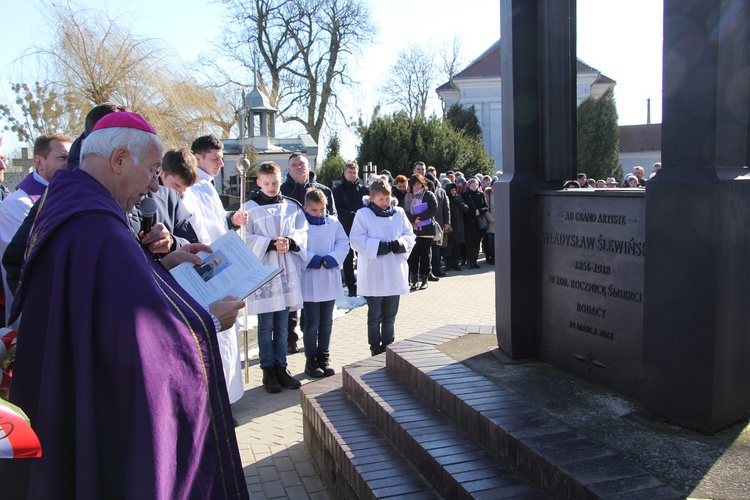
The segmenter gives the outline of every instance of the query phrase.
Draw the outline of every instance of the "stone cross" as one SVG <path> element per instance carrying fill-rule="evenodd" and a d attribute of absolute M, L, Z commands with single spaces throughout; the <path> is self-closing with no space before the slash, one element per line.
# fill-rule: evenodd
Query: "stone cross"
<path fill-rule="evenodd" d="M 29 157 L 29 152 L 28 148 L 21 148 L 21 159 L 13 159 L 12 162 L 13 167 L 19 167 L 21 171 L 30 172 L 34 166 L 34 162 L 33 158 Z"/>

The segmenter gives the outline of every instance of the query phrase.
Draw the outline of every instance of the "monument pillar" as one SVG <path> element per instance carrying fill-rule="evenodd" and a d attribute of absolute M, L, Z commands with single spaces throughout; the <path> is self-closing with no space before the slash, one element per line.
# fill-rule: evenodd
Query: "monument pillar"
<path fill-rule="evenodd" d="M 664 26 L 662 159 L 663 169 L 648 184 L 646 192 L 646 247 L 644 293 L 644 357 L 642 407 L 653 415 L 710 433 L 747 416 L 750 409 L 750 268 L 750 176 L 746 167 L 750 150 L 748 133 L 750 102 L 750 0 L 664 0 Z"/>
<path fill-rule="evenodd" d="M 496 208 L 496 328 L 499 347 L 513 357 L 527 357 L 536 355 L 536 340 L 539 327 L 539 278 L 537 202 L 533 192 L 538 189 L 559 189 L 565 179 L 573 178 L 575 170 L 576 104 L 576 0 L 501 0 L 501 59 L 503 147 L 503 178 L 495 186 Z"/>

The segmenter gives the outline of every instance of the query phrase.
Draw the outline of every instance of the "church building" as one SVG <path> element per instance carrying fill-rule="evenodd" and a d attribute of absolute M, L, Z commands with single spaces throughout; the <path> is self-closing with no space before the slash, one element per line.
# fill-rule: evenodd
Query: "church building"
<path fill-rule="evenodd" d="M 498 169 L 502 170 L 502 124 L 500 39 L 486 51 L 449 81 L 436 89 L 443 105 L 443 113 L 447 112 L 454 103 L 467 108 L 474 106 L 479 123 L 482 129 L 483 145 L 488 154 L 494 158 Z M 617 82 L 578 59 L 577 76 L 577 103 L 579 104 L 591 95 L 600 96 L 609 88 L 615 86 Z"/>

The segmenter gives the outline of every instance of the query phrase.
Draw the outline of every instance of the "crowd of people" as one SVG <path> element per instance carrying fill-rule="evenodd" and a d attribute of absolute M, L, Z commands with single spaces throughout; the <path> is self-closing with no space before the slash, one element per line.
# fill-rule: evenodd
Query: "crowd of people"
<path fill-rule="evenodd" d="M 578 173 L 576 180 L 568 180 L 563 183 L 563 189 L 575 189 L 579 188 L 600 189 L 619 188 L 617 187 L 628 188 L 645 188 L 648 180 L 654 177 L 661 168 L 661 162 L 657 162 L 652 165 L 652 169 L 648 178 L 646 178 L 643 166 L 634 166 L 632 172 L 625 175 L 621 184 L 613 177 L 609 177 L 605 180 L 597 180 L 588 178 L 585 173 Z"/>
<path fill-rule="evenodd" d="M 329 353 L 335 300 L 346 294 L 364 297 L 367 304 L 367 337 L 372 356 L 382 353 L 395 339 L 394 325 L 401 295 L 421 290 L 453 271 L 477 268 L 480 248 L 484 247 L 487 263 L 494 264 L 494 204 L 491 189 L 502 173 L 466 177 L 460 171 L 441 174 L 421 161 L 414 164 L 412 175 L 393 178 L 387 171 L 363 181 L 356 163 L 348 163 L 333 190 L 314 181 L 309 160 L 303 153 L 292 153 L 284 169 L 272 161 L 259 165 L 256 186 L 236 210 L 225 210 L 213 181 L 223 167 L 223 144 L 213 135 L 198 137 L 191 146 L 164 152 L 156 130 L 142 117 L 116 104 L 104 103 L 89 112 L 84 132 L 77 138 L 47 133 L 34 143 L 34 168 L 12 194 L 4 190 L 0 207 L 0 247 L 6 313 L 0 318 L 18 333 L 9 401 L 25 410 L 43 446 L 42 458 L 3 464 L 0 480 L 11 497 L 93 496 L 247 498 L 230 405 L 243 396 L 236 318 L 243 306 L 258 317 L 258 345 L 263 388 L 271 394 L 301 386 L 287 368 L 287 354 L 298 352 L 297 325 L 301 326 L 306 374 L 314 378 L 334 375 Z M 227 263 L 208 246 L 230 231 L 245 227 L 245 243 L 263 264 L 284 270 L 247 297 L 225 297 L 204 308 L 178 285 L 168 270 L 186 261 L 196 268 L 196 279 L 209 283 Z"/>

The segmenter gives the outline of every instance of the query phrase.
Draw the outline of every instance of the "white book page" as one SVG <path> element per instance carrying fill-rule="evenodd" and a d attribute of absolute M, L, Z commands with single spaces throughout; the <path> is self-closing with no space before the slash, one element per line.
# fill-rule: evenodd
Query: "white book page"
<path fill-rule="evenodd" d="M 262 265 L 258 258 L 242 241 L 235 231 L 230 231 L 210 245 L 214 253 L 201 252 L 197 254 L 205 262 L 200 266 L 189 263 L 182 263 L 169 271 L 180 285 L 197 301 L 202 305 L 206 306 L 228 295 L 243 299 L 271 279 L 280 273 L 280 269 Z"/>

